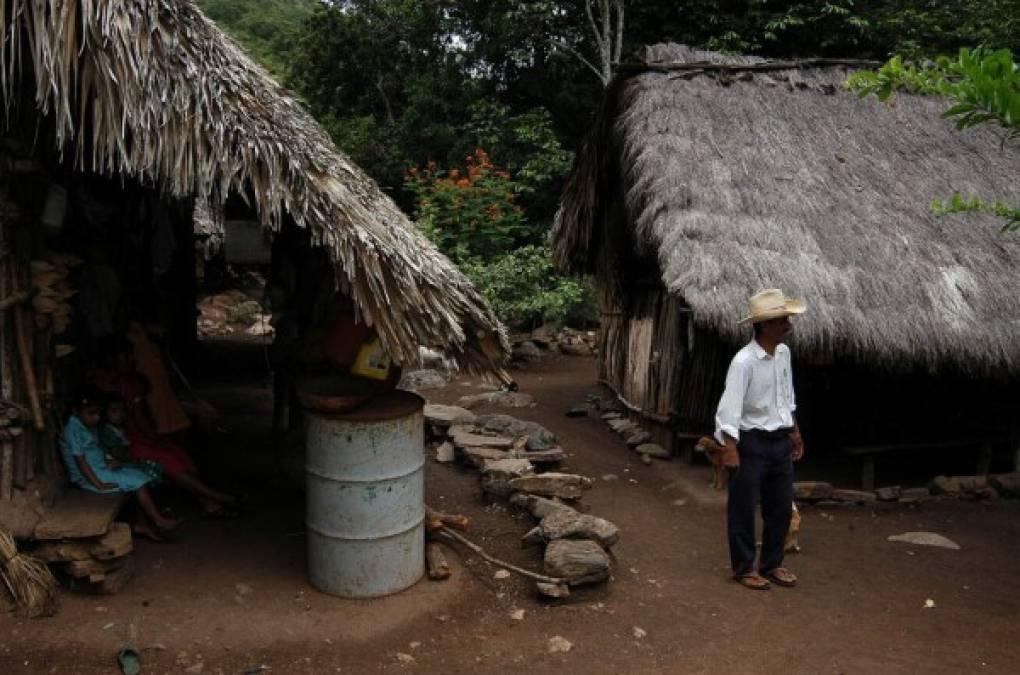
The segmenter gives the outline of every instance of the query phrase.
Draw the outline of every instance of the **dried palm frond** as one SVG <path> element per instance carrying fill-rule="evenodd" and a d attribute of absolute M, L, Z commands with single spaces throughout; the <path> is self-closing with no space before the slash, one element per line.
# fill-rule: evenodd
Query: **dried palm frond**
<path fill-rule="evenodd" d="M 509 351 L 504 329 L 476 288 L 409 220 L 375 182 L 334 146 L 328 135 L 302 107 L 189 0 L 125 0 L 114 2 L 79 0 L 0 0 L 4 36 L 0 51 L 0 86 L 6 111 L 18 106 L 19 81 L 34 84 L 35 108 L 53 119 L 57 148 L 72 157 L 79 169 L 108 174 L 121 173 L 158 186 L 169 196 L 198 198 L 218 210 L 231 193 L 251 200 L 264 227 L 277 230 L 287 215 L 310 231 L 313 243 L 329 251 L 339 287 L 351 296 L 361 317 L 376 329 L 388 352 L 398 362 L 414 361 L 421 343 L 441 350 L 472 371 L 493 371 Z"/>
<path fill-rule="evenodd" d="M 0 530 L 0 578 L 3 582 L 2 586 L 10 595 L 11 599 L 19 610 L 29 617 L 50 616 L 57 611 L 57 583 L 46 564 L 27 554 L 19 552 L 14 538 L 7 532 Z"/>

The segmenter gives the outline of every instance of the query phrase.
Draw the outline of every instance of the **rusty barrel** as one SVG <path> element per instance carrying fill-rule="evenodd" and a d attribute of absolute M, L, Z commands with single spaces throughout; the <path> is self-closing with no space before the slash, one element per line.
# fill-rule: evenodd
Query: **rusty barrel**
<path fill-rule="evenodd" d="M 354 411 L 337 414 L 307 412 L 306 461 L 306 514 L 309 580 L 319 590 L 342 597 L 361 598 L 384 596 L 410 587 L 422 577 L 424 569 L 424 447 L 423 400 L 409 392 L 397 391 L 376 396 Z"/>

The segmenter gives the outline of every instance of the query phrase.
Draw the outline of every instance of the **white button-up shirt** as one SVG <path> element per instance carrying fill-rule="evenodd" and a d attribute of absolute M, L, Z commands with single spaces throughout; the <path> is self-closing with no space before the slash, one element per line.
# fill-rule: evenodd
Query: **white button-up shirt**
<path fill-rule="evenodd" d="M 793 426 L 793 413 L 796 407 L 793 385 L 790 350 L 783 344 L 778 345 L 772 357 L 753 339 L 734 356 L 727 372 L 725 388 L 716 413 L 716 439 L 721 443 L 725 442 L 723 433 L 739 441 L 741 431 L 752 429 L 774 430 Z"/>

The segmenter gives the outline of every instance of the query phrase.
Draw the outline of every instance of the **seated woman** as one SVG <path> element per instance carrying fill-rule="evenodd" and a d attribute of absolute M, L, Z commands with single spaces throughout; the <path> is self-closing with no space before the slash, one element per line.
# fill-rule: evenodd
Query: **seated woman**
<path fill-rule="evenodd" d="M 101 420 L 102 396 L 97 390 L 89 389 L 77 396 L 72 407 L 72 413 L 65 427 L 61 444 L 62 455 L 71 482 L 78 487 L 97 493 L 129 493 L 134 496 L 140 508 L 139 517 L 134 526 L 135 533 L 157 540 L 161 539 L 161 535 L 174 530 L 182 521 L 162 515 L 153 500 L 148 486 L 158 481 L 158 473 L 144 466 L 123 464 L 109 456 L 99 439 L 98 430 Z"/>
<path fill-rule="evenodd" d="M 135 461 L 148 460 L 161 466 L 167 479 L 174 484 L 195 496 L 201 505 L 203 517 L 208 519 L 235 518 L 239 515 L 239 498 L 212 488 L 199 478 L 195 464 L 185 448 L 168 438 L 156 433 L 146 402 L 147 381 L 135 371 L 130 346 L 119 342 L 112 347 L 105 360 L 104 367 L 93 372 L 92 380 L 96 387 L 105 392 L 116 395 L 118 401 L 109 412 L 110 421 L 120 429 L 128 443 L 128 453 Z"/>

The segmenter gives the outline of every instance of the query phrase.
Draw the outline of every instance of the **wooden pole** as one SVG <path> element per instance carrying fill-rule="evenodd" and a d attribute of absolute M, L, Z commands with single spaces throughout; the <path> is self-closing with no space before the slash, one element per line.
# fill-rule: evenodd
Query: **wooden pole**
<path fill-rule="evenodd" d="M 0 452 L 0 501 L 9 501 L 12 497 L 13 489 L 13 443 L 9 440 L 4 440 L 0 446 L 3 449 Z"/>
<path fill-rule="evenodd" d="M 14 401 L 13 361 L 11 357 L 12 343 L 10 339 L 9 322 L 6 310 L 0 313 L 0 399 Z M 12 499 L 13 463 L 13 445 L 10 439 L 4 439 L 0 448 L 0 500 L 6 501 Z M 8 271 L 10 260 L 7 250 L 7 224 L 0 222 L 0 296 L 8 297 L 10 277 Z"/>
<path fill-rule="evenodd" d="M 34 369 L 25 331 L 27 327 L 24 315 L 24 307 L 19 306 L 14 309 L 15 337 L 19 355 L 35 428 L 41 431 L 45 429 L 45 419 L 43 415 Z"/>

